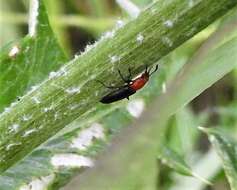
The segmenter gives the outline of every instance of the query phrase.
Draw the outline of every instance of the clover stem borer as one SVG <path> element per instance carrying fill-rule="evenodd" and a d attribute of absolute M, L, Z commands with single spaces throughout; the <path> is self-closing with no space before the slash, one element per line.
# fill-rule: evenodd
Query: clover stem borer
<path fill-rule="evenodd" d="M 116 101 L 121 100 L 125 98 L 129 99 L 129 95 L 130 96 L 136 93 L 136 91 L 140 89 L 145 86 L 145 85 L 149 80 L 149 78 L 152 74 L 158 70 L 158 65 L 156 65 L 155 69 L 151 73 L 151 69 L 149 70 L 146 65 L 146 67 L 145 71 L 139 77 L 134 79 L 134 80 L 131 79 L 132 75 L 131 73 L 131 69 L 129 69 L 129 75 L 127 79 L 121 74 L 120 70 L 118 70 L 118 72 L 121 78 L 124 82 L 125 83 L 124 85 L 115 87 L 116 86 L 108 86 L 103 83 L 100 80 L 99 82 L 109 89 L 113 89 L 113 91 L 104 96 L 100 101 L 102 103 L 107 104 L 112 103 Z"/>

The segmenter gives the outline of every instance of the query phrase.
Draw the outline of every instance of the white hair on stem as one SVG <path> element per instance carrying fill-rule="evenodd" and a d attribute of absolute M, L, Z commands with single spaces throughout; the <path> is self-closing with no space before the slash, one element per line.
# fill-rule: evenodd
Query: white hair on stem
<path fill-rule="evenodd" d="M 36 32 L 37 22 L 38 11 L 39 5 L 39 0 L 30 0 L 29 18 L 28 32 L 30 36 L 34 36 Z"/>

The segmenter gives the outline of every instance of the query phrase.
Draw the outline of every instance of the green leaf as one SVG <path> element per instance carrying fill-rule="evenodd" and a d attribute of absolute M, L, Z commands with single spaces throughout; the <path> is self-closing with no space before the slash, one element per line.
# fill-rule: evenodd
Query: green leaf
<path fill-rule="evenodd" d="M 161 162 L 177 172 L 183 175 L 196 177 L 198 179 L 209 185 L 211 185 L 211 182 L 208 181 L 192 171 L 191 167 L 185 162 L 184 158 L 174 151 L 168 147 L 164 145 L 163 145 L 159 152 L 158 157 Z"/>
<path fill-rule="evenodd" d="M 237 142 L 232 140 L 231 138 L 224 135 L 222 131 L 220 130 L 210 128 L 206 128 L 200 127 L 199 129 L 206 133 L 208 136 L 210 141 L 216 150 L 219 156 L 222 161 L 223 167 L 225 171 L 227 178 L 230 184 L 232 190 L 236 190 L 237 188 Z"/>
<path fill-rule="evenodd" d="M 159 152 L 158 154 L 158 158 L 161 162 L 162 164 L 166 165 L 177 172 L 183 175 L 190 176 L 192 176 L 192 172 L 191 169 L 181 156 L 179 154 L 168 147 L 164 145 L 161 145 L 162 147 Z"/>
<path fill-rule="evenodd" d="M 57 41 L 49 25 L 46 11 L 44 6 L 43 1 L 39 1 L 39 7 L 37 11 L 39 11 L 37 18 L 36 35 L 32 37 L 28 35 L 20 41 L 13 42 L 0 50 L 0 112 L 2 112 L 4 108 L 17 99 L 17 97 L 21 96 L 34 85 L 35 85 L 42 81 L 50 72 L 58 69 L 66 60 L 66 58 Z"/>

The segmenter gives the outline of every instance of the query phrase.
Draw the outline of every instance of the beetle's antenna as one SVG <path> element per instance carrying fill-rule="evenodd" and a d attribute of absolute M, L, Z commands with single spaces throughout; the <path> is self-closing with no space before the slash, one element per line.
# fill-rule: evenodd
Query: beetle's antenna
<path fill-rule="evenodd" d="M 153 69 L 155 70 L 150 73 L 151 69 L 149 71 L 149 76 L 150 76 L 158 70 L 158 65 L 156 65 L 155 69 Z"/>

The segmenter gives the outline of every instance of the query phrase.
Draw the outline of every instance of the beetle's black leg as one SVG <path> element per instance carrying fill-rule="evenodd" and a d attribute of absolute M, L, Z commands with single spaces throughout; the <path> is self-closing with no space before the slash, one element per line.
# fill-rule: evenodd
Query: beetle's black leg
<path fill-rule="evenodd" d="M 129 79 L 125 79 L 121 73 L 121 72 L 118 68 L 118 72 L 120 76 L 125 83 L 127 83 L 131 82 L 130 77 Z"/>
<path fill-rule="evenodd" d="M 129 101 L 129 97 L 130 96 L 126 97 Z"/>
<path fill-rule="evenodd" d="M 118 72 L 121 78 L 124 82 L 128 82 L 127 81 L 123 76 L 120 70 L 118 68 Z"/>
<path fill-rule="evenodd" d="M 155 72 L 158 70 L 158 65 L 156 65 L 155 69 L 153 69 L 155 70 L 150 73 L 150 70 L 149 72 L 149 76 L 150 76 Z"/>
<path fill-rule="evenodd" d="M 131 79 L 132 76 L 131 69 L 129 66 L 128 72 L 129 70 L 129 74 L 128 78 L 129 82 L 133 81 Z"/>
<path fill-rule="evenodd" d="M 149 73 L 148 66 L 146 64 L 145 68 L 145 72 L 148 73 Z"/>

